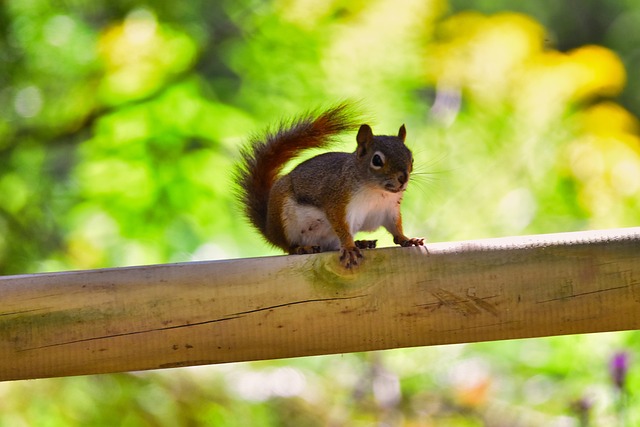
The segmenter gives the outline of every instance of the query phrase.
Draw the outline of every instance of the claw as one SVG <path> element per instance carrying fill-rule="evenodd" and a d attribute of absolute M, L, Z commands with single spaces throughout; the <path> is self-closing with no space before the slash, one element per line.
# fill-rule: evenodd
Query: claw
<path fill-rule="evenodd" d="M 398 242 L 399 245 L 403 247 L 418 246 L 423 246 L 424 244 L 424 238 L 409 238 L 409 239 Z"/>
<path fill-rule="evenodd" d="M 320 246 L 299 246 L 295 245 L 297 246 L 292 246 L 289 251 L 290 254 L 298 255 L 307 254 L 319 253 L 322 251 L 321 250 Z"/>
<path fill-rule="evenodd" d="M 356 247 L 360 249 L 372 249 L 376 248 L 377 242 L 377 240 L 356 240 L 355 243 Z"/>
<path fill-rule="evenodd" d="M 341 263 L 345 268 L 350 269 L 358 266 L 360 261 L 363 257 L 362 253 L 358 247 L 355 246 L 351 248 L 341 248 L 340 259 L 339 257 Z"/>

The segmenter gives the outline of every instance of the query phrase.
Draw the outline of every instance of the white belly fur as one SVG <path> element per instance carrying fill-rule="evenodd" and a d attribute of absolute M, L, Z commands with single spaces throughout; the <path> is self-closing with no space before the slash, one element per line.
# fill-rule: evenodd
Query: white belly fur
<path fill-rule="evenodd" d="M 340 243 L 324 212 L 314 206 L 299 204 L 291 197 L 285 200 L 282 216 L 286 237 L 292 246 L 319 246 L 323 251 L 340 249 Z M 375 189 L 366 189 L 355 194 L 347 207 L 346 220 L 353 237 L 358 231 L 373 231 L 382 226 L 390 230 L 395 228 L 396 215 L 399 211 L 399 204 L 403 193 L 391 193 Z"/>
<path fill-rule="evenodd" d="M 402 192 L 398 193 L 392 193 L 376 189 L 365 189 L 355 194 L 347 207 L 347 223 L 349 224 L 352 235 L 360 231 L 373 231 L 382 226 L 388 229 L 395 229 L 395 224 L 396 216 L 399 211 L 399 204 L 402 198 Z"/>

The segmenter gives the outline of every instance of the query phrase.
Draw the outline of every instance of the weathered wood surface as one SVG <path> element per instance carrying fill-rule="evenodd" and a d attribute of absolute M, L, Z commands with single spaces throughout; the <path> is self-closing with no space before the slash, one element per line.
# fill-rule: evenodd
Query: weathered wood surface
<path fill-rule="evenodd" d="M 391 248 L 365 251 L 365 263 L 350 273 L 337 264 L 337 253 L 162 265 L 33 275 L 0 277 L 0 380 L 22 379 L 150 369 L 415 346 L 634 329 L 640 329 L 640 228 L 622 229 L 432 244 L 425 248 Z"/>

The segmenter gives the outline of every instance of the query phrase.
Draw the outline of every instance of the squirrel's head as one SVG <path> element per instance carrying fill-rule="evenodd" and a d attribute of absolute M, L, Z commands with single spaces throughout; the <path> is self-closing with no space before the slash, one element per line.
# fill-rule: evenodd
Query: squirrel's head
<path fill-rule="evenodd" d="M 413 157 L 411 152 L 405 144 L 406 132 L 405 125 L 401 126 L 397 136 L 373 135 L 370 125 L 364 124 L 359 129 L 356 139 L 358 144 L 356 154 L 358 166 L 368 179 L 375 185 L 386 191 L 397 193 L 406 189 L 413 164 Z"/>

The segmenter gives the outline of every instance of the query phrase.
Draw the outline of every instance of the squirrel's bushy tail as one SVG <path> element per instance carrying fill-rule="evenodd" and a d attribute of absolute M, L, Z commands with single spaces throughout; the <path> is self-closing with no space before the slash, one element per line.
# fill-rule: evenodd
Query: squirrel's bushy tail
<path fill-rule="evenodd" d="M 321 148 L 330 144 L 337 135 L 345 131 L 356 129 L 359 119 L 354 107 L 346 102 L 319 113 L 311 113 L 297 118 L 291 121 L 284 121 L 274 130 L 269 130 L 262 136 L 252 138 L 247 146 L 241 151 L 242 159 L 236 171 L 237 181 L 239 185 L 238 198 L 242 204 L 246 215 L 254 226 L 265 233 L 269 193 L 280 172 L 287 162 L 297 156 L 301 151 L 312 148 Z"/>

